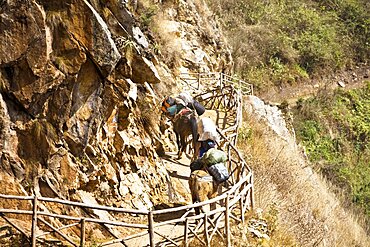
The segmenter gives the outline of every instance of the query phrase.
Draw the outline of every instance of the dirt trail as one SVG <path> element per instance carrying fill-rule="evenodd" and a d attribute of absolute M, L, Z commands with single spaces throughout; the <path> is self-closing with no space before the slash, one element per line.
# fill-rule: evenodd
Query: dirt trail
<path fill-rule="evenodd" d="M 184 152 L 182 159 L 178 160 L 176 153 L 166 153 L 166 157 L 162 158 L 162 160 L 170 176 L 173 187 L 174 185 L 173 192 L 174 206 L 191 204 L 191 197 L 190 190 L 188 185 L 188 181 L 190 174 L 190 160 Z M 159 233 L 168 237 L 173 238 L 176 236 L 182 236 L 184 232 L 184 226 L 179 224 L 177 225 L 170 225 L 160 226 L 154 230 Z M 133 246 L 137 247 L 142 246 L 149 246 L 149 238 L 147 234 L 145 236 L 138 238 L 126 241 L 127 246 Z M 164 239 L 157 234 L 155 234 L 154 242 L 157 243 L 159 242 Z M 158 218 L 154 218 L 155 223 L 163 221 L 169 219 Z M 175 219 L 178 215 L 175 214 L 172 215 Z M 183 212 L 179 212 L 180 215 Z"/>
<path fill-rule="evenodd" d="M 188 183 L 190 175 L 190 164 L 191 162 L 188 154 L 184 153 L 182 159 L 178 160 L 177 158 L 177 154 L 173 153 L 167 153 L 168 156 L 162 159 L 163 163 L 164 163 L 167 170 L 175 187 L 176 194 L 175 196 L 179 200 L 179 204 L 191 204 L 191 198 L 190 189 Z"/>
<path fill-rule="evenodd" d="M 282 87 L 279 89 L 273 89 L 267 92 L 261 94 L 256 96 L 273 105 L 280 104 L 285 101 L 290 105 L 294 105 L 299 98 L 304 99 L 316 94 L 320 91 L 324 89 L 329 90 L 333 90 L 339 87 L 341 87 L 346 90 L 357 88 L 364 86 L 366 81 L 370 81 L 370 66 L 364 66 L 351 70 L 336 73 L 335 75 L 329 76 L 325 78 L 311 80 L 309 83 L 302 84 Z"/>

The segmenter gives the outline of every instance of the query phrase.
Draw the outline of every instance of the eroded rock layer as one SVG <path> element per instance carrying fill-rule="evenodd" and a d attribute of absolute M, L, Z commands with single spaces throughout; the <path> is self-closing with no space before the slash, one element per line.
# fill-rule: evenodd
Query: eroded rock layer
<path fill-rule="evenodd" d="M 157 39 L 159 43 L 163 37 L 142 26 L 139 20 L 147 9 L 140 1 L 92 0 L 2 0 L 0 4 L 0 154 L 1 177 L 0 186 L 7 188 L 4 193 L 24 195 L 35 193 L 42 196 L 82 201 L 96 200 L 100 204 L 141 209 L 148 209 L 158 204 L 171 202 L 168 191 L 170 186 L 167 172 L 157 154 L 163 144 L 159 127 L 159 101 L 162 96 L 177 90 L 173 70 L 181 68 L 188 70 L 203 68 L 208 71 L 230 69 L 231 62 L 229 50 L 222 46 L 220 36 L 216 31 L 203 26 L 205 17 L 195 16 L 198 7 L 181 0 L 169 5 L 154 0 L 151 4 L 162 11 L 162 23 L 172 23 L 176 30 L 162 28 L 162 33 L 181 36 L 182 42 L 177 48 L 179 63 L 177 68 L 165 61 L 164 56 L 154 44 Z"/>

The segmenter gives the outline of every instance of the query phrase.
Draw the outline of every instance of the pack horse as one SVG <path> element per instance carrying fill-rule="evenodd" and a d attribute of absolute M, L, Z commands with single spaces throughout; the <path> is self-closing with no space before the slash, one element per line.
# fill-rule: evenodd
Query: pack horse
<path fill-rule="evenodd" d="M 162 112 L 171 120 L 176 137 L 176 140 L 178 148 L 178 159 L 181 159 L 183 152 L 185 152 L 187 145 L 187 140 L 190 135 L 192 136 L 192 143 L 194 151 L 193 160 L 197 157 L 198 153 L 197 144 L 198 131 L 197 126 L 197 116 L 204 113 L 205 109 L 200 103 L 194 100 L 188 95 L 183 96 L 180 94 L 177 98 L 167 97 L 163 100 L 162 105 Z"/>

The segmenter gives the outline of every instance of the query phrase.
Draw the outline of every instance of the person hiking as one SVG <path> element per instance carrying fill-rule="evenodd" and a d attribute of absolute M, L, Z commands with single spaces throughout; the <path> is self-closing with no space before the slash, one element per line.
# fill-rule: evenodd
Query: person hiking
<path fill-rule="evenodd" d="M 198 137 L 197 141 L 199 142 L 198 145 L 199 153 L 198 151 L 199 157 L 200 157 L 211 148 L 215 148 L 217 143 L 219 140 L 219 136 L 217 132 L 217 128 L 213 120 L 207 117 L 202 118 L 198 119 L 197 124 Z"/>
<path fill-rule="evenodd" d="M 174 97 L 170 96 L 166 97 L 162 103 L 162 108 L 161 108 L 163 112 L 173 117 L 184 108 L 188 108 L 192 110 L 195 110 L 198 116 L 201 116 L 205 111 L 205 107 L 191 96 L 188 92 L 181 92 L 181 93 Z"/>

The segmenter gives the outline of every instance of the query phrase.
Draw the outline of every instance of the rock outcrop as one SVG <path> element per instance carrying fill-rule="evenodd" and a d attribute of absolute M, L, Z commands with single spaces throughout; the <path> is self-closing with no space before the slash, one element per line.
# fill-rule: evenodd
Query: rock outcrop
<path fill-rule="evenodd" d="M 86 198 L 94 198 L 99 204 L 141 209 L 149 209 L 160 203 L 168 203 L 168 175 L 156 151 L 161 146 L 159 122 L 158 98 L 175 90 L 175 77 L 158 49 L 154 49 L 153 40 L 161 40 L 160 34 L 141 28 L 140 17 L 146 9 L 134 1 L 96 0 L 6 0 L 0 2 L 0 170 L 1 177 L 0 186 L 7 186 L 9 194 L 37 194 L 43 196 L 82 201 Z M 178 48 L 180 67 L 190 70 L 201 60 L 206 62 L 203 66 L 204 70 L 230 69 L 231 59 L 227 47 L 215 43 L 222 39 L 215 26 L 207 35 L 204 17 L 193 16 L 196 12 L 195 5 L 186 1 L 178 1 L 171 6 L 155 1 L 151 3 L 166 13 L 178 12 L 162 22 L 174 23 L 181 27 L 182 42 L 188 44 Z M 201 43 L 208 38 L 211 44 Z M 162 32 L 172 32 L 163 27 Z"/>

